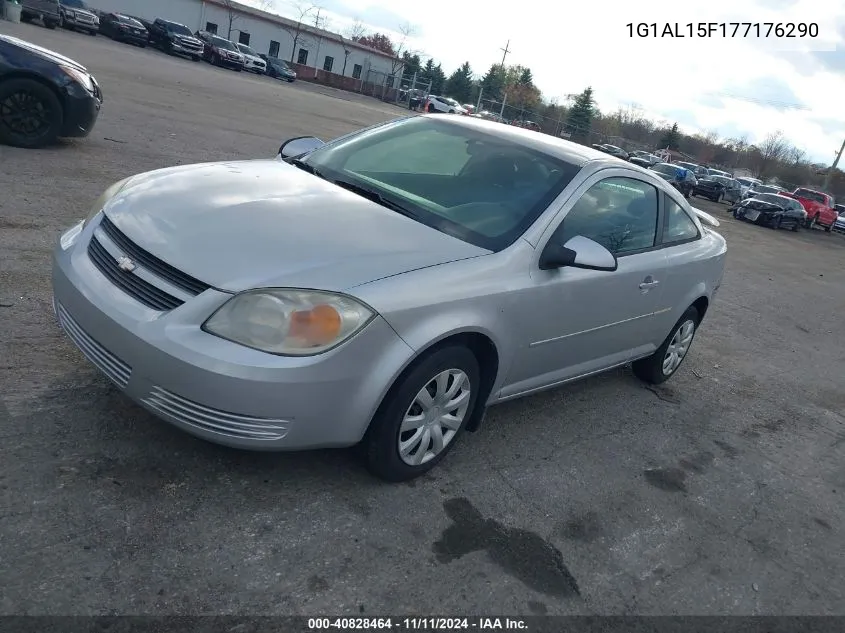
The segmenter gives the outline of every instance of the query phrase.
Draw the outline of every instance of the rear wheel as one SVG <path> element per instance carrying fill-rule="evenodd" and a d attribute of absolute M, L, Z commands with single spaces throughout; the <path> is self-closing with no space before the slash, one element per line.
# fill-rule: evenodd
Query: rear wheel
<path fill-rule="evenodd" d="M 387 481 L 404 481 L 420 476 L 435 466 L 455 444 L 474 408 L 480 384 L 480 374 L 478 362 L 473 353 L 465 347 L 454 346 L 439 349 L 424 358 L 398 380 L 387 396 L 373 419 L 364 439 L 368 469 L 375 475 Z"/>
<path fill-rule="evenodd" d="M 818 214 L 807 221 L 807 228 L 810 229 L 814 228 L 816 226 L 818 218 Z"/>
<path fill-rule="evenodd" d="M 829 224 L 831 225 L 824 226 L 824 228 L 825 232 L 830 233 L 832 229 L 833 224 Z"/>
<path fill-rule="evenodd" d="M 692 306 L 687 309 L 663 343 L 652 356 L 634 362 L 632 368 L 635 375 L 646 383 L 653 384 L 659 384 L 665 382 L 678 370 L 686 356 L 692 343 L 701 318 L 696 308 Z"/>
<path fill-rule="evenodd" d="M 19 147 L 34 148 L 50 144 L 58 137 L 63 121 L 63 110 L 58 97 L 46 86 L 36 81 L 28 79 L 11 79 L 0 84 L 0 142 Z"/>
<path fill-rule="evenodd" d="M 771 228 L 777 230 L 781 228 L 782 220 L 782 216 L 777 216 L 779 217 L 775 218 L 771 224 Z"/>

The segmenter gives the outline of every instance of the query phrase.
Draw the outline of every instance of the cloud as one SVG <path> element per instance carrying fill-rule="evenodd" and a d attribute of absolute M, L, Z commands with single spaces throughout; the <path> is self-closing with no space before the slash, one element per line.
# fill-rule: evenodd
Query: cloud
<path fill-rule="evenodd" d="M 769 107 L 777 110 L 784 111 L 795 108 L 807 109 L 804 103 L 795 93 L 788 83 L 778 77 L 770 76 L 759 76 L 743 82 L 735 81 L 727 84 L 724 92 L 719 94 L 732 96 L 756 103 L 764 107 Z"/>

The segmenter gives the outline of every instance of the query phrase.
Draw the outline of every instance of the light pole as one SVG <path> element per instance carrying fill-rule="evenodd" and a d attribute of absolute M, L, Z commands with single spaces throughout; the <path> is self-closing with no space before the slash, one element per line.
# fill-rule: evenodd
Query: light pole
<path fill-rule="evenodd" d="M 827 192 L 830 182 L 832 176 L 835 171 L 842 156 L 843 152 L 845 152 L 845 140 L 837 153 L 836 157 L 831 167 L 828 171 L 825 178 L 823 186 L 823 190 Z"/>

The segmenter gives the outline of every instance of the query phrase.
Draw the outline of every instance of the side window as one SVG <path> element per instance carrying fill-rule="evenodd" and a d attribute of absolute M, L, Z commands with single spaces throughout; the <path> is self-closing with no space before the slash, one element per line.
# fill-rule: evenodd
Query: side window
<path fill-rule="evenodd" d="M 552 238 L 556 243 L 561 244 L 578 235 L 589 238 L 601 244 L 617 255 L 654 247 L 657 230 L 658 204 L 657 190 L 650 184 L 629 178 L 620 177 L 605 179 L 593 185 L 574 205 L 555 232 Z"/>
<path fill-rule="evenodd" d="M 672 200 L 669 196 L 665 196 L 665 220 L 663 238 L 663 243 L 667 245 L 681 242 L 699 237 L 699 233 L 698 228 L 681 206 Z"/>

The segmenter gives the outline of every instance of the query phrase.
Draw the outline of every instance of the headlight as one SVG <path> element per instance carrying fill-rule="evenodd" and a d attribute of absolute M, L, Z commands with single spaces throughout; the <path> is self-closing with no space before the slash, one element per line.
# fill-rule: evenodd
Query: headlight
<path fill-rule="evenodd" d="M 71 10 L 66 10 L 66 14 L 65 12 L 66 17 L 75 18 L 75 12 Z"/>
<path fill-rule="evenodd" d="M 93 204 L 88 216 L 84 220 L 82 227 L 83 229 L 100 212 L 107 203 L 125 187 L 132 178 L 133 177 L 129 177 L 113 184 L 107 188 Z"/>
<path fill-rule="evenodd" d="M 85 72 L 75 68 L 67 66 L 60 66 L 61 70 L 70 78 L 80 84 L 89 92 L 94 93 L 94 87 L 91 76 Z"/>
<path fill-rule="evenodd" d="M 201 327 L 204 331 L 239 344 L 272 354 L 298 356 L 307 356 L 321 353 L 345 341 L 361 330 L 376 315 L 372 310 L 350 297 L 321 291 L 270 288 L 243 292 L 235 296 L 218 309 Z"/>

